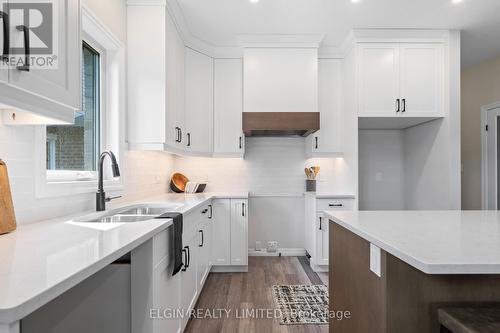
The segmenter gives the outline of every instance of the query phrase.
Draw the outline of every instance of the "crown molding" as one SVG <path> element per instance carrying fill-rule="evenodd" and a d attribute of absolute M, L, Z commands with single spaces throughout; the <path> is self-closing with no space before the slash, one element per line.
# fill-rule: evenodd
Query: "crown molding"
<path fill-rule="evenodd" d="M 320 44 L 324 37 L 324 35 L 316 34 L 240 34 L 237 38 L 238 42 L 245 48 L 257 47 L 261 48 L 284 47 L 311 48 L 319 48 Z"/>
<path fill-rule="evenodd" d="M 129 6 L 166 6 L 166 0 L 127 0 L 126 5 Z"/>

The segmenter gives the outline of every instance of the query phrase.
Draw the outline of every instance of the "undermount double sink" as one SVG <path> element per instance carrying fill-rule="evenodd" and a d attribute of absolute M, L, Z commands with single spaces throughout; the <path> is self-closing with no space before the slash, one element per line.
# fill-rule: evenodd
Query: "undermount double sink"
<path fill-rule="evenodd" d="M 92 223 L 125 223 L 146 221 L 151 220 L 169 212 L 174 212 L 183 206 L 179 204 L 159 204 L 157 205 L 136 205 L 124 207 L 107 212 L 96 213 L 74 220 L 75 222 Z"/>

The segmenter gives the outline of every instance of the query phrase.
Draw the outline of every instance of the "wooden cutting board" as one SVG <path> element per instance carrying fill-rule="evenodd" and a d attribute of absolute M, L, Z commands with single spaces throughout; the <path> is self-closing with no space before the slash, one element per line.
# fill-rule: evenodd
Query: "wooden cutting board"
<path fill-rule="evenodd" d="M 15 215 L 11 193 L 8 175 L 7 168 L 6 164 L 0 159 L 0 234 L 10 233 L 16 229 L 16 222 Z"/>

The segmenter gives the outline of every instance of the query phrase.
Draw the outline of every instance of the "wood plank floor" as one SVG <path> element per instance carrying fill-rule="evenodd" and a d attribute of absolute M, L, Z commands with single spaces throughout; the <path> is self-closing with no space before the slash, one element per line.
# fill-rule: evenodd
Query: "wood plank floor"
<path fill-rule="evenodd" d="M 317 274 L 311 271 L 309 267 L 304 264 L 304 258 L 294 257 L 249 257 L 249 273 L 211 273 L 208 278 L 195 308 L 202 310 L 223 309 L 231 310 L 230 316 L 223 316 L 219 319 L 207 318 L 190 320 L 185 331 L 191 333 L 216 333 L 223 332 L 232 333 L 239 332 L 272 333 L 276 332 L 285 333 L 328 332 L 328 325 L 279 325 L 279 319 L 269 318 L 241 318 L 243 309 L 276 309 L 272 294 L 272 286 L 276 284 L 317 284 L 322 282 L 328 286 L 328 273 Z M 237 310 L 240 314 L 236 316 Z"/>

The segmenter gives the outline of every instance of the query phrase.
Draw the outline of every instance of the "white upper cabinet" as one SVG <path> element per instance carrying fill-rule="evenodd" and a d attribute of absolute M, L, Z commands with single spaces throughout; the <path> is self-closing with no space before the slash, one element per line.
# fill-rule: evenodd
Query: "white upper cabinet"
<path fill-rule="evenodd" d="M 17 2 L 13 2 L 9 7 L 10 34 L 10 58 L 15 60 L 16 64 L 25 63 L 26 56 L 33 60 L 29 61 L 27 66 L 18 67 L 14 64 L 9 64 L 8 71 L 4 65 L 0 70 L 0 105 L 12 114 L 5 119 L 7 124 L 38 123 L 54 124 L 61 123 L 74 123 L 74 112 L 81 107 L 80 96 L 81 92 L 80 67 L 81 50 L 80 27 L 80 0 L 60 0 L 48 2 L 51 6 L 55 30 L 43 38 L 35 34 L 35 30 L 27 29 L 16 29 L 20 26 L 27 26 L 21 13 L 25 9 L 16 7 Z M 6 15 L 2 14 L 1 23 L 0 52 L 4 53 L 5 38 L 3 24 Z M 14 116 L 15 110 L 19 110 L 22 115 L 17 120 Z M 8 2 L 3 0 L 0 4 Z"/>
<path fill-rule="evenodd" d="M 184 43 L 178 32 L 176 26 L 171 18 L 167 13 L 166 28 L 166 94 L 166 138 L 168 147 L 176 149 L 182 149 L 185 138 L 185 62 L 185 48 Z"/>
<path fill-rule="evenodd" d="M 244 53 L 244 112 L 317 112 L 317 88 L 318 84 L 317 67 L 317 48 L 245 48 Z"/>
<path fill-rule="evenodd" d="M 438 43 L 431 44 L 419 43 L 358 43 L 358 116 L 363 117 L 393 117 L 397 116 L 416 117 L 439 117 L 443 115 L 444 109 L 444 60 L 443 45 Z"/>
<path fill-rule="evenodd" d="M 128 62 L 127 66 L 128 76 L 128 141 L 130 149 L 164 150 L 175 153 L 181 153 L 185 151 L 186 134 L 185 122 L 185 46 L 175 24 L 169 14 L 164 4 L 153 5 L 149 3 L 141 4 L 134 2 L 127 5 L 127 50 Z"/>
<path fill-rule="evenodd" d="M 320 113 L 320 130 L 308 137 L 308 155 L 312 157 L 331 156 L 337 156 L 343 153 L 342 144 L 342 59 L 319 59 L 318 64 L 318 109 Z"/>
<path fill-rule="evenodd" d="M 166 65 L 169 65 L 165 43 L 159 42 L 165 40 L 167 14 L 165 8 L 161 6 L 133 6 L 129 5 L 127 9 L 127 50 L 128 62 L 127 66 L 128 74 L 128 122 L 129 128 L 128 135 L 129 145 L 133 148 L 146 147 L 144 148 L 162 150 L 166 139 L 165 123 L 166 119 L 166 96 L 170 97 L 169 90 L 174 88 L 170 85 L 168 91 L 165 79 Z M 144 17 L 149 17 L 145 21 Z"/>
<path fill-rule="evenodd" d="M 186 48 L 186 74 L 185 85 L 186 89 L 185 93 L 186 97 L 185 101 L 186 119 L 185 147 L 189 153 L 201 155 L 205 154 L 211 155 L 213 151 L 213 117 L 214 71 L 213 58 L 207 56 L 190 48 Z"/>
<path fill-rule="evenodd" d="M 359 78 L 358 82 L 359 86 L 359 115 L 376 117 L 389 115 L 394 116 L 396 109 L 396 102 L 399 97 L 399 45 L 389 44 L 380 44 L 369 43 L 359 45 L 359 57 L 358 68 Z"/>
<path fill-rule="evenodd" d="M 244 153 L 244 136 L 242 132 L 243 90 L 243 86 L 242 59 L 215 59 L 214 114 L 214 156 L 230 156 L 241 157 Z"/>
<path fill-rule="evenodd" d="M 401 112 L 409 116 L 433 116 L 442 114 L 443 110 L 444 94 L 444 57 L 442 44 L 401 44 L 400 49 L 400 67 L 401 89 L 400 93 L 402 106 Z"/>

